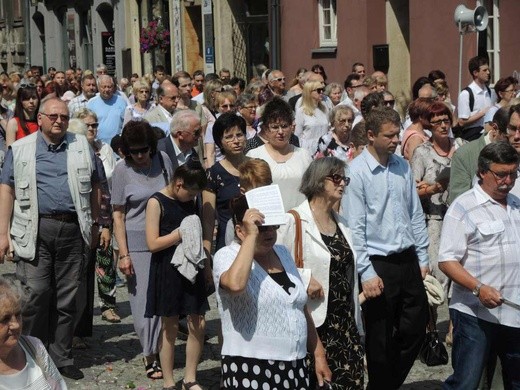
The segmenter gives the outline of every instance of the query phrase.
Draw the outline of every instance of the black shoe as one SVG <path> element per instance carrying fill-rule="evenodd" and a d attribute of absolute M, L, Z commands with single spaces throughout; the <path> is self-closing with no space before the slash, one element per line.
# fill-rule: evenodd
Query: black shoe
<path fill-rule="evenodd" d="M 84 374 L 77 367 L 73 365 L 68 365 L 70 366 L 59 367 L 58 369 L 62 376 L 75 380 L 78 380 L 84 378 Z"/>

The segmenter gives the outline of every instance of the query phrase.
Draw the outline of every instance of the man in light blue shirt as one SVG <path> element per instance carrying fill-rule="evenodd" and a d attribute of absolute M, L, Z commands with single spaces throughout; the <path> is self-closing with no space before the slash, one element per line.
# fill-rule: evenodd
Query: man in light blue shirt
<path fill-rule="evenodd" d="M 373 108 L 367 119 L 366 126 L 369 145 L 352 163 L 349 168 L 350 184 L 343 202 L 343 211 L 353 234 L 353 242 L 357 257 L 358 272 L 361 278 L 363 292 L 367 300 L 363 306 L 366 328 L 366 348 L 370 389 L 397 389 L 403 383 L 417 356 L 424 338 L 428 312 L 426 295 L 422 280 L 429 271 L 428 239 L 425 221 L 412 172 L 407 162 L 394 154 L 399 141 L 400 120 L 398 115 L 391 107 Z"/>
<path fill-rule="evenodd" d="M 107 75 L 100 75 L 97 82 L 98 84 L 99 95 L 89 100 L 86 107 L 96 113 L 99 123 L 97 138 L 110 145 L 111 140 L 116 134 L 120 134 L 122 130 L 125 110 L 127 106 L 126 102 L 120 95 L 115 93 L 115 85 L 113 79 Z"/>

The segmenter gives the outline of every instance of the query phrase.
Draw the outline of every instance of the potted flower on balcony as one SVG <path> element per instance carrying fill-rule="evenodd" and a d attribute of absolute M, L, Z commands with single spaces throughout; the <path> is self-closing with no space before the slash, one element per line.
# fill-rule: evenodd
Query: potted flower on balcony
<path fill-rule="evenodd" d="M 170 31 L 163 26 L 160 19 L 154 19 L 148 23 L 147 27 L 143 27 L 141 30 L 140 39 L 140 51 L 143 53 L 149 53 L 156 49 L 161 50 L 165 54 L 170 46 Z"/>

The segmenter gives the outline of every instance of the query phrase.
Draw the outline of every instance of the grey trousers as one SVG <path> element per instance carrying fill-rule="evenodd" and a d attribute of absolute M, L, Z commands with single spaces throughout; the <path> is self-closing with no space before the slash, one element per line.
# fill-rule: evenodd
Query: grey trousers
<path fill-rule="evenodd" d="M 84 244 L 78 224 L 48 219 L 39 219 L 38 236 L 36 247 L 36 258 L 31 262 L 22 260 L 17 263 L 16 273 L 17 277 L 25 287 L 29 294 L 27 302 L 23 310 L 23 333 L 39 338 L 47 348 L 51 357 L 58 368 L 73 364 L 71 352 L 74 327 L 74 317 L 76 309 L 76 294 L 84 267 Z"/>
<path fill-rule="evenodd" d="M 128 296 L 134 323 L 134 328 L 142 346 L 144 356 L 150 356 L 159 353 L 159 339 L 161 327 L 161 319 L 157 315 L 152 318 L 145 318 L 145 313 L 150 270 L 151 252 L 130 252 L 134 273 L 131 277 L 127 277 Z"/>

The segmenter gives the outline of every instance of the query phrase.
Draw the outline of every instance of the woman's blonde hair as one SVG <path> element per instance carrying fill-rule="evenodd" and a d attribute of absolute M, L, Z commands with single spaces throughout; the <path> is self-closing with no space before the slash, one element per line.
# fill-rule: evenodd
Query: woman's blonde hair
<path fill-rule="evenodd" d="M 317 108 L 324 112 L 325 112 L 325 108 L 321 100 L 317 105 L 315 101 L 312 97 L 312 92 L 319 88 L 324 88 L 323 82 L 317 81 L 307 81 L 304 85 L 303 89 L 302 98 L 302 109 L 305 114 L 310 116 L 314 115 L 315 109 Z"/>

